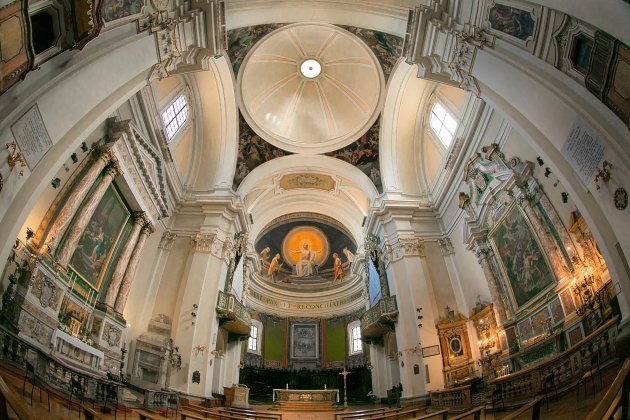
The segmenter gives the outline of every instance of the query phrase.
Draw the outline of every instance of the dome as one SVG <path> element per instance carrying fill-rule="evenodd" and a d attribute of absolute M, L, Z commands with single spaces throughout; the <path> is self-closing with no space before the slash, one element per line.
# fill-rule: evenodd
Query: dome
<path fill-rule="evenodd" d="M 286 26 L 269 34 L 254 47 L 245 59 L 238 77 L 237 89 L 241 103 L 241 110 L 246 120 L 259 135 L 274 145 L 290 152 L 315 154 L 333 151 L 350 144 L 369 129 L 376 119 L 381 109 L 384 86 L 384 77 L 378 60 L 367 45 L 356 36 L 336 26 L 310 23 Z"/>

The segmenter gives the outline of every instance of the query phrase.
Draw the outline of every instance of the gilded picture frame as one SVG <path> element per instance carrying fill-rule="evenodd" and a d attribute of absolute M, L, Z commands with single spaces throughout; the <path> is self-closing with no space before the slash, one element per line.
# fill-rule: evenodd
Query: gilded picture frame
<path fill-rule="evenodd" d="M 534 303 L 539 297 L 555 287 L 557 280 L 553 271 L 547 255 L 527 216 L 521 207 L 514 202 L 494 226 L 488 235 L 488 239 L 495 254 L 510 299 L 516 310 L 520 311 Z"/>
<path fill-rule="evenodd" d="M 110 185 L 97 206 L 69 262 L 69 267 L 88 285 L 94 290 L 99 291 L 105 273 L 108 268 L 131 214 L 115 187 Z"/>

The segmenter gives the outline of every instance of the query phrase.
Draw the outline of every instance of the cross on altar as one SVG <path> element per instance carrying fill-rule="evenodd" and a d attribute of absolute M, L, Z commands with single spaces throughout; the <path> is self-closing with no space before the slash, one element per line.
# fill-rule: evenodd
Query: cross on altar
<path fill-rule="evenodd" d="M 339 374 L 343 376 L 344 384 L 344 407 L 346 408 L 348 407 L 347 398 L 347 388 L 346 379 L 347 375 L 351 374 L 350 372 L 346 371 L 345 366 L 344 367 L 343 371 L 339 373 Z"/>

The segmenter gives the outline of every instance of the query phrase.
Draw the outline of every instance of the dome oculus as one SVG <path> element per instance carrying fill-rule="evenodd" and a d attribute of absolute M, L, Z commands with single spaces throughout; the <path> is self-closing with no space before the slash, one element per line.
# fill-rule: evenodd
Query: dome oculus
<path fill-rule="evenodd" d="M 312 79 L 320 75 L 321 71 L 321 64 L 317 60 L 313 59 L 308 59 L 301 63 L 300 71 L 303 76 L 307 78 Z"/>

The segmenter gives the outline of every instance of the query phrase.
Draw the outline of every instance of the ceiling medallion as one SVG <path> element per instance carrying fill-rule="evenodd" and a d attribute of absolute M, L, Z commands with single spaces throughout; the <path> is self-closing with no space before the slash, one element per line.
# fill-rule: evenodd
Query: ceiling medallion
<path fill-rule="evenodd" d="M 313 79 L 320 75 L 322 69 L 321 65 L 317 60 L 313 59 L 308 59 L 301 63 L 300 70 L 301 74 L 305 77 L 309 79 Z"/>
<path fill-rule="evenodd" d="M 620 187 L 618 188 L 617 188 L 614 194 L 614 201 L 615 207 L 619 210 L 624 210 L 627 208 L 628 202 L 628 194 L 624 187 Z"/>

